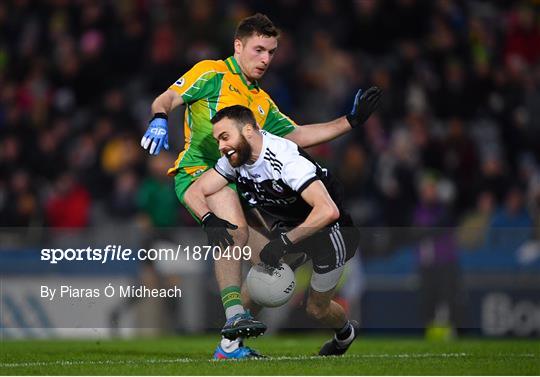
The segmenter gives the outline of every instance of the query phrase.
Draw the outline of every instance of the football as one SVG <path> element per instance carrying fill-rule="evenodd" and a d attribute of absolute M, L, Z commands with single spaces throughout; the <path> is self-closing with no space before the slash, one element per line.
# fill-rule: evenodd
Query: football
<path fill-rule="evenodd" d="M 293 294 L 296 284 L 294 272 L 287 264 L 282 263 L 279 268 L 272 268 L 260 263 L 251 267 L 246 279 L 247 288 L 251 298 L 257 303 L 265 307 L 277 307 L 282 305 L 289 301 Z"/>

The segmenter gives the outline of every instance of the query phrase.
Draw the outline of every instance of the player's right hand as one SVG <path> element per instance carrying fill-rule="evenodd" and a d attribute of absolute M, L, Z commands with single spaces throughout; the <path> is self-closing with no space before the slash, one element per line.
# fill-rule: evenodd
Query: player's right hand
<path fill-rule="evenodd" d="M 204 229 L 208 237 L 208 241 L 211 246 L 220 246 L 224 247 L 233 245 L 234 243 L 233 237 L 231 235 L 227 230 L 228 229 L 234 230 L 238 228 L 238 226 L 230 223 L 227 221 L 218 217 L 212 212 L 209 212 L 203 216 L 201 220 Z"/>
<path fill-rule="evenodd" d="M 260 258 L 263 263 L 271 267 L 277 268 L 280 264 L 280 260 L 283 255 L 293 246 L 292 243 L 287 236 L 286 233 L 281 233 L 279 237 L 268 242 L 263 248 L 260 253 Z"/>
<path fill-rule="evenodd" d="M 141 140 L 141 145 L 144 149 L 148 149 L 150 146 L 149 153 L 153 155 L 158 155 L 163 146 L 167 151 L 169 149 L 168 138 L 168 128 L 167 124 L 168 118 L 165 113 L 156 113 L 151 120 L 148 128 Z"/>

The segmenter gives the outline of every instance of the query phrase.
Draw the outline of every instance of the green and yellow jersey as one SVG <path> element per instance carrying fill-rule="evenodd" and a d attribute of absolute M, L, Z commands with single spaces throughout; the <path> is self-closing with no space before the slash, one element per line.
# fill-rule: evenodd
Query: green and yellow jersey
<path fill-rule="evenodd" d="M 185 145 L 174 164 L 168 171 L 168 175 L 175 176 L 175 191 L 182 204 L 187 207 L 183 199 L 184 194 L 188 187 L 205 171 L 214 166 L 220 156 L 218 145 L 212 134 L 212 125 L 210 120 L 220 109 L 234 105 L 243 105 L 251 109 L 259 126 L 263 129 L 277 136 L 285 136 L 294 130 L 296 125 L 290 118 L 280 112 L 278 108 L 267 93 L 262 90 L 257 84 L 248 85 L 234 57 L 230 57 L 225 60 L 214 61 L 210 60 L 201 61 L 168 88 L 181 96 L 186 106 L 184 122 Z"/>
<path fill-rule="evenodd" d="M 185 144 L 184 149 L 179 155 L 173 167 L 169 169 L 168 175 L 176 175 L 181 172 L 191 175 L 198 175 L 209 167 L 213 167 L 220 156 L 217 143 L 212 135 L 212 125 L 210 120 L 220 109 L 234 105 L 244 105 L 252 110 L 259 126 L 270 133 L 283 137 L 293 131 L 296 125 L 291 119 L 281 113 L 268 94 L 261 89 L 257 84 L 248 85 L 234 57 L 230 57 L 225 60 L 214 61 L 210 60 L 201 61 L 168 88 L 180 94 L 186 106 L 184 124 Z"/>

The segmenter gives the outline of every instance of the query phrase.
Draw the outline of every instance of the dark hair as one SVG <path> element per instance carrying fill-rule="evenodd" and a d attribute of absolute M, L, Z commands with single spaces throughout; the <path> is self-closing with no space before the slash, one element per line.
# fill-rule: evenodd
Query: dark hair
<path fill-rule="evenodd" d="M 255 118 L 251 110 L 245 106 L 239 105 L 235 105 L 224 108 L 219 111 L 212 117 L 211 122 L 213 124 L 215 124 L 224 118 L 227 118 L 236 121 L 239 125 L 243 126 L 247 124 L 250 124 L 254 126 L 254 128 L 258 128 Z"/>
<path fill-rule="evenodd" d="M 256 13 L 255 15 L 245 18 L 238 24 L 235 34 L 235 39 L 239 39 L 242 40 L 247 37 L 251 37 L 253 34 L 260 35 L 267 37 L 279 37 L 280 33 L 279 29 L 275 27 L 271 20 L 265 15 L 260 13 Z"/>

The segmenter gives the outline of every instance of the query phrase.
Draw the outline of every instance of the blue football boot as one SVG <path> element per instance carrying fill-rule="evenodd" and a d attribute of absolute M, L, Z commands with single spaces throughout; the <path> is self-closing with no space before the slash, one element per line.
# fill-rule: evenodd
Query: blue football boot
<path fill-rule="evenodd" d="M 216 349 L 213 356 L 214 360 L 237 359 L 262 358 L 266 357 L 262 355 L 256 351 L 246 346 L 240 345 L 235 351 L 229 352 L 224 351 L 220 343 Z"/>

